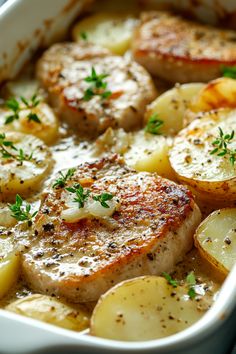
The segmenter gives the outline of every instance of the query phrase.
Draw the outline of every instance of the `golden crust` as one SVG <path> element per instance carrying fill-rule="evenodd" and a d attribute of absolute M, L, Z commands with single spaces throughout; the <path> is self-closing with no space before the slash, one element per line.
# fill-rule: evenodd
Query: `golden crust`
<path fill-rule="evenodd" d="M 123 57 L 113 56 L 106 50 L 87 43 L 61 43 L 53 46 L 47 50 L 39 61 L 37 70 L 38 76 L 44 87 L 48 90 L 51 103 L 58 111 L 62 118 L 81 133 L 92 136 L 96 136 L 103 132 L 109 127 L 121 127 L 128 131 L 141 127 L 144 112 L 147 104 L 156 98 L 156 91 L 150 75 L 138 64 Z M 97 95 L 92 96 L 89 100 L 84 99 L 86 90 L 92 85 L 84 80 L 91 75 L 92 67 L 99 74 L 107 74 L 105 81 L 107 85 L 106 91 L 110 91 L 111 95 L 105 99 Z"/>
<path fill-rule="evenodd" d="M 174 82 L 203 81 L 208 81 L 220 75 L 220 65 L 236 65 L 236 35 L 234 31 L 222 30 L 192 22 L 167 12 L 150 12 L 142 15 L 142 20 L 141 24 L 136 31 L 133 43 L 133 53 L 136 60 L 145 67 L 153 74 Z"/>
<path fill-rule="evenodd" d="M 183 186 L 179 186 L 154 174 L 144 172 L 138 173 L 127 168 L 117 156 L 92 163 L 87 163 L 79 167 L 69 184 L 84 183 L 94 194 L 99 194 L 105 191 L 113 194 L 120 201 L 120 207 L 108 221 L 94 218 L 85 219 L 73 224 L 66 223 L 59 217 L 64 205 L 61 198 L 62 189 L 53 190 L 46 196 L 36 220 L 34 231 L 37 235 L 37 241 L 33 237 L 30 249 L 24 256 L 24 265 L 27 277 L 32 284 L 31 272 L 38 273 L 40 278 L 44 272 L 54 282 L 59 282 L 64 289 L 77 288 L 110 274 L 111 282 L 116 283 L 116 271 L 127 265 L 130 266 L 143 256 L 147 258 L 157 257 L 151 253 L 160 244 L 159 253 L 163 252 L 162 247 L 168 247 L 168 243 L 162 243 L 168 233 L 175 233 L 193 211 L 194 203 L 191 193 Z M 130 278 L 127 274 L 124 278 Z M 112 284 L 106 286 L 108 289 Z"/>

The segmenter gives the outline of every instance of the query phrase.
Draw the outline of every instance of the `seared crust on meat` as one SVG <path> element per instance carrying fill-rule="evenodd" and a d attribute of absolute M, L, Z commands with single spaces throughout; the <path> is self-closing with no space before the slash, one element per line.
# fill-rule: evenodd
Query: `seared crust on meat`
<path fill-rule="evenodd" d="M 61 117 L 83 134 L 96 136 L 103 132 L 109 127 L 121 127 L 128 131 L 141 127 L 143 115 L 147 104 L 151 102 L 156 96 L 156 91 L 150 75 L 140 65 L 125 58 L 112 55 L 105 49 L 84 42 L 82 43 L 63 43 L 54 45 L 44 53 L 37 66 L 37 75 L 44 87 L 48 90 L 51 103 L 57 109 Z M 104 80 L 107 84 L 106 90 L 111 92 L 110 97 L 103 99 L 100 95 L 95 95 L 89 100 L 84 99 L 86 90 L 91 87 L 91 83 L 85 81 L 85 78 L 90 76 L 93 67 L 98 75 L 105 74 L 109 75 Z"/>
<path fill-rule="evenodd" d="M 36 219 L 32 234 L 30 247 L 23 256 L 23 268 L 24 274 L 29 283 L 36 291 L 63 296 L 75 302 L 93 301 L 112 286 L 122 280 L 146 274 L 160 274 L 164 271 L 170 271 L 175 263 L 181 260 L 184 255 L 192 246 L 192 236 L 201 219 L 200 212 L 193 199 L 191 192 L 184 187 L 162 178 L 155 174 L 144 172 L 139 173 L 126 167 L 117 155 L 91 163 L 87 163 L 80 166 L 68 184 L 70 186 L 78 182 L 91 190 L 91 193 L 99 194 L 105 191 L 112 194 L 119 199 L 120 207 L 109 219 L 86 218 L 72 224 L 65 223 L 60 216 L 63 209 L 63 188 L 53 189 L 46 195 Z"/>
<path fill-rule="evenodd" d="M 141 15 L 142 22 L 135 32 L 133 43 L 133 55 L 136 61 L 142 65 L 152 74 L 173 82 L 197 82 L 201 81 L 206 82 L 220 76 L 220 66 L 223 64 L 229 66 L 236 64 L 236 34 L 234 31 L 218 29 L 186 20 L 176 15 L 166 12 L 148 12 Z"/>

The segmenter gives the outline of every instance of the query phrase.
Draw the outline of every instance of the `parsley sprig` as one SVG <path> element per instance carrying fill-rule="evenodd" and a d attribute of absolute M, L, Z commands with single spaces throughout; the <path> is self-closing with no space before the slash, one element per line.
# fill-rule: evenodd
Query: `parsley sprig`
<path fill-rule="evenodd" d="M 60 171 L 59 173 L 60 177 L 56 180 L 52 187 L 55 188 L 64 188 L 68 180 L 72 178 L 76 170 L 75 168 L 71 168 L 70 170 L 69 168 L 65 175 Z"/>
<path fill-rule="evenodd" d="M 32 221 L 35 216 L 36 216 L 37 212 L 38 211 L 31 213 L 31 205 L 26 203 L 24 206 L 24 202 L 20 195 L 17 194 L 16 196 L 15 203 L 13 204 L 8 204 L 8 206 L 11 212 L 12 212 L 11 216 L 15 218 L 18 221 L 27 221 L 29 227 L 32 226 Z"/>
<path fill-rule="evenodd" d="M 3 134 L 0 134 L 0 153 L 2 158 L 7 159 L 11 158 L 15 160 L 17 160 L 21 162 L 25 161 L 29 161 L 32 159 L 33 155 L 33 153 L 32 153 L 29 155 L 25 154 L 23 150 L 24 149 L 17 149 L 12 141 L 7 140 L 6 137 L 5 133 L 1 133 Z M 14 150 L 17 153 L 15 154 L 14 154 Z M 11 153 L 10 149 L 13 150 Z"/>
<path fill-rule="evenodd" d="M 106 193 L 102 193 L 102 194 L 95 196 L 93 196 L 93 200 L 100 202 L 101 205 L 105 208 L 109 208 L 109 205 L 105 202 L 112 200 L 114 196 L 112 194 Z"/>
<path fill-rule="evenodd" d="M 231 79 L 236 79 L 236 66 L 222 66 L 221 69 L 221 73 L 222 73 L 224 77 L 233 78 Z"/>
<path fill-rule="evenodd" d="M 145 131 L 152 134 L 157 135 L 161 134 L 159 130 L 163 126 L 164 122 L 160 119 L 157 113 L 154 113 L 149 119 L 145 128 Z"/>
<path fill-rule="evenodd" d="M 188 293 L 189 297 L 192 299 L 194 299 L 196 296 L 197 295 L 195 290 L 196 280 L 195 276 L 193 271 L 189 273 L 186 278 L 186 282 L 189 288 Z"/>
<path fill-rule="evenodd" d="M 90 86 L 85 92 L 83 99 L 87 101 L 91 100 L 92 97 L 97 95 L 101 97 L 103 99 L 105 99 L 111 96 L 111 91 L 106 90 L 107 86 L 107 82 L 103 80 L 109 76 L 108 74 L 102 74 L 98 75 L 94 67 L 92 67 L 91 74 L 91 75 L 85 78 L 84 81 L 91 84 L 91 88 Z"/>
<path fill-rule="evenodd" d="M 24 97 L 20 97 L 20 103 L 16 98 L 12 98 L 6 101 L 6 107 L 13 112 L 13 113 L 6 117 L 5 124 L 9 124 L 13 122 L 14 120 L 18 120 L 19 118 L 19 114 L 22 110 L 27 109 L 31 110 L 30 111 L 28 115 L 27 114 L 28 121 L 33 121 L 37 123 L 41 123 L 41 121 L 37 114 L 32 111 L 35 107 L 37 107 L 40 102 L 40 100 L 37 96 L 37 94 L 35 94 L 28 100 Z"/>
<path fill-rule="evenodd" d="M 223 128 L 218 127 L 219 132 L 219 136 L 212 142 L 212 145 L 216 147 L 209 153 L 212 155 L 217 154 L 217 156 L 222 157 L 228 155 L 229 157 L 229 161 L 233 167 L 236 161 L 236 149 L 231 149 L 227 146 L 233 141 L 235 134 L 234 130 L 230 133 L 225 134 L 222 129 Z"/>
<path fill-rule="evenodd" d="M 76 183 L 73 187 L 69 187 L 65 189 L 71 193 L 75 194 L 76 196 L 73 201 L 78 203 L 79 207 L 79 208 L 83 208 L 86 200 L 88 199 L 90 192 L 89 190 L 86 190 L 86 192 L 79 182 L 77 185 Z"/>

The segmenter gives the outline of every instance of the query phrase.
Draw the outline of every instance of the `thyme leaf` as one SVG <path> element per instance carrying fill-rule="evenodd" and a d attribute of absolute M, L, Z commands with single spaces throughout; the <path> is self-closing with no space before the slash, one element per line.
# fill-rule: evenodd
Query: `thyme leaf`
<path fill-rule="evenodd" d="M 83 98 L 85 101 L 89 101 L 92 97 L 97 95 L 101 97 L 102 99 L 106 99 L 110 97 L 112 93 L 111 92 L 111 91 L 106 90 L 107 86 L 107 82 L 103 80 L 109 76 L 109 75 L 104 73 L 99 75 L 97 73 L 94 67 L 92 67 L 91 74 L 91 75 L 85 78 L 84 81 L 88 83 L 90 83 L 91 86 L 86 90 Z"/>
<path fill-rule="evenodd" d="M 69 187 L 65 189 L 71 193 L 75 194 L 76 196 L 73 201 L 78 203 L 79 207 L 79 208 L 83 208 L 85 203 L 85 202 L 89 196 L 90 192 L 89 190 L 85 191 L 83 187 L 79 184 L 75 184 L 73 187 Z"/>
<path fill-rule="evenodd" d="M 60 171 L 59 173 L 60 177 L 56 180 L 52 187 L 55 188 L 64 188 L 68 180 L 72 178 L 76 170 L 75 168 L 71 168 L 70 170 L 69 168 L 65 175 Z"/>
<path fill-rule="evenodd" d="M 108 204 L 106 202 L 113 199 L 114 196 L 112 194 L 106 193 L 102 193 L 102 194 L 95 196 L 93 196 L 93 200 L 100 202 L 101 205 L 105 208 L 110 208 Z"/>
<path fill-rule="evenodd" d="M 18 161 L 22 162 L 25 161 L 29 161 L 32 159 L 33 155 L 33 153 L 32 153 L 29 155 L 25 154 L 23 150 L 23 149 L 20 148 L 19 150 L 16 148 L 13 142 L 6 139 L 6 137 L 5 133 L 1 133 L 3 134 L 0 134 L 0 153 L 2 158 L 7 159 L 11 158 Z M 14 151 L 11 152 L 10 149 Z M 16 154 L 14 153 L 15 151 L 16 153 Z"/>
<path fill-rule="evenodd" d="M 31 205 L 26 203 L 24 206 L 24 202 L 20 195 L 17 194 L 16 196 L 15 203 L 13 204 L 8 204 L 8 206 L 11 212 L 12 212 L 11 216 L 15 218 L 18 221 L 27 221 L 29 228 L 32 224 L 32 220 L 36 215 L 38 211 L 31 213 Z"/>
<path fill-rule="evenodd" d="M 212 144 L 214 148 L 210 153 L 210 155 L 212 155 L 216 154 L 217 156 L 222 157 L 228 155 L 231 165 L 234 166 L 234 165 L 236 161 L 236 149 L 231 149 L 227 146 L 230 144 L 231 144 L 234 138 L 235 134 L 234 130 L 230 133 L 225 134 L 222 129 L 221 127 L 218 127 L 219 132 L 219 136 L 212 142 Z"/>
<path fill-rule="evenodd" d="M 6 107 L 13 112 L 13 113 L 6 117 L 5 121 L 5 125 L 12 123 L 14 120 L 18 120 L 19 118 L 19 114 L 22 110 L 27 109 L 31 110 L 29 114 L 27 116 L 29 122 L 33 121 L 37 123 L 41 123 L 41 121 L 37 114 L 32 110 L 36 107 L 37 107 L 41 100 L 37 97 L 37 94 L 34 94 L 28 101 L 24 96 L 20 96 L 21 106 L 20 103 L 16 98 L 12 98 L 6 101 Z"/>

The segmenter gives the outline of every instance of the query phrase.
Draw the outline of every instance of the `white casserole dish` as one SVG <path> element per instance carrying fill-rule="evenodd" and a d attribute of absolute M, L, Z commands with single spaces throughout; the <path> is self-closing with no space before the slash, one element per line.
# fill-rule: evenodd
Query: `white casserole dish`
<path fill-rule="evenodd" d="M 110 341 L 85 335 L 62 329 L 0 310 L 0 353 L 24 354 L 31 353 L 58 353 L 85 353 L 145 353 L 210 354 L 226 354 L 232 348 L 236 335 L 235 327 L 236 323 L 236 281 L 236 266 L 225 282 L 218 298 L 211 310 L 196 324 L 182 332 L 167 338 L 146 342 L 133 343 Z M 37 0 L 10 0 L 0 8 L 0 31 L 5 34 L 1 36 L 0 57 L 0 81 L 15 76 L 25 61 L 39 45 L 48 43 L 64 35 L 68 26 L 82 9 L 87 0 L 59 0 L 55 1 Z M 235 1 L 227 1 L 227 8 L 223 6 L 223 1 L 206 1 L 196 2 L 196 7 L 191 7 L 191 11 L 205 20 L 208 12 L 209 22 L 215 22 L 225 15 L 236 13 L 236 6 Z M 191 4 L 195 2 L 187 1 L 171 1 L 185 9 Z M 158 1 L 161 3 L 166 5 L 168 1 Z M 224 10 L 219 13 L 219 9 Z M 154 1 L 146 1 L 152 3 Z"/>

